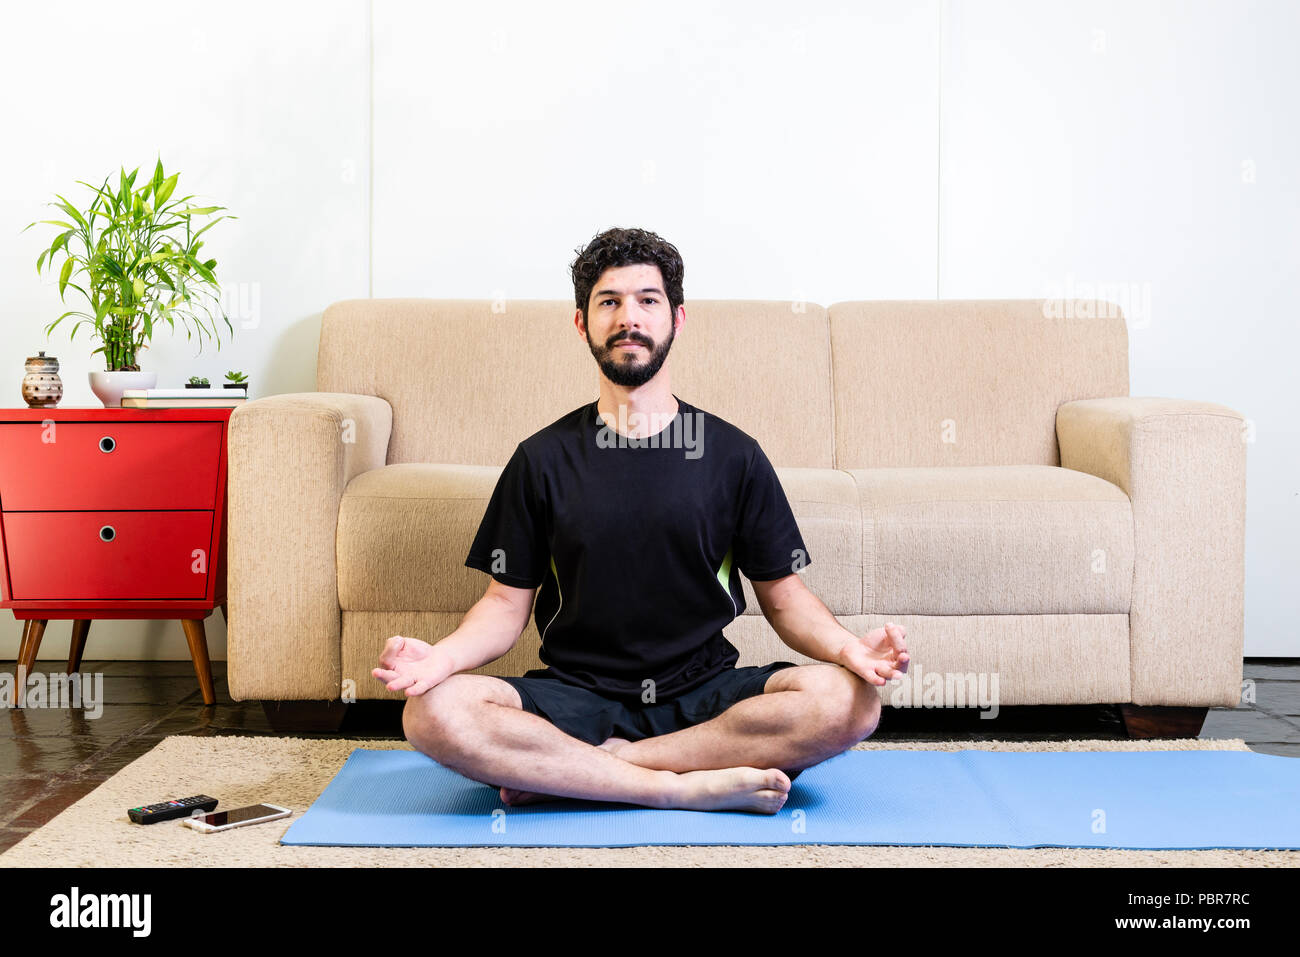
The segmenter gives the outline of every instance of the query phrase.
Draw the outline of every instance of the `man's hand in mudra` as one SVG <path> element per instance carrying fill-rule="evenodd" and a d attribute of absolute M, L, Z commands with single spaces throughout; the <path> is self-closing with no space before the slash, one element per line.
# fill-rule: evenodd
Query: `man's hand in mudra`
<path fill-rule="evenodd" d="M 905 640 L 906 632 L 904 627 L 891 622 L 882 627 L 868 631 L 863 637 L 851 637 L 839 651 L 834 661 L 874 685 L 882 685 L 906 673 L 909 659 Z"/>
<path fill-rule="evenodd" d="M 434 646 L 422 640 L 398 635 L 389 638 L 379 658 L 379 667 L 372 669 L 372 675 L 385 684 L 389 691 L 405 690 L 408 697 L 422 694 L 442 681 L 448 674 L 446 664 L 442 655 L 436 652 Z"/>

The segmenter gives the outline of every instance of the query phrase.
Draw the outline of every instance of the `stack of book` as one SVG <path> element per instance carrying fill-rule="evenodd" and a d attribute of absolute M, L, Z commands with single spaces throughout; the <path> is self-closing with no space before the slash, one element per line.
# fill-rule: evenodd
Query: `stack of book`
<path fill-rule="evenodd" d="M 127 389 L 123 391 L 121 403 L 122 408 L 231 408 L 242 404 L 247 401 L 246 389 L 204 388 L 183 388 Z"/>

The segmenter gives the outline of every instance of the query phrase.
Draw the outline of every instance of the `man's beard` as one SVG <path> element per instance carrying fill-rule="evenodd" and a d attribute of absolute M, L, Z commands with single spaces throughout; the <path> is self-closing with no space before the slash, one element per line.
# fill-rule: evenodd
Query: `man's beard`
<path fill-rule="evenodd" d="M 624 387 L 636 387 L 644 384 L 657 374 L 667 357 L 675 336 L 675 326 L 670 329 L 668 337 L 657 347 L 651 349 L 651 343 L 646 337 L 633 333 L 618 341 L 628 340 L 639 343 L 645 348 L 630 354 L 632 359 L 619 355 L 620 349 L 617 341 L 612 347 L 599 347 L 594 344 L 588 330 L 587 339 L 592 354 L 605 377 L 614 384 Z"/>

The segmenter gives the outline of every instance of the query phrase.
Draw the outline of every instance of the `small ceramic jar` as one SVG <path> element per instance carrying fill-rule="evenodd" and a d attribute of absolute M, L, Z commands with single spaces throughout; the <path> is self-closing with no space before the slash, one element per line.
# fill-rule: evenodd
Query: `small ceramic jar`
<path fill-rule="evenodd" d="M 27 405 L 34 408 L 47 407 L 56 407 L 61 400 L 63 393 L 63 386 L 58 372 L 59 364 L 57 357 L 47 357 L 42 349 L 37 356 L 26 358 L 26 373 L 22 382 L 22 396 Z"/>

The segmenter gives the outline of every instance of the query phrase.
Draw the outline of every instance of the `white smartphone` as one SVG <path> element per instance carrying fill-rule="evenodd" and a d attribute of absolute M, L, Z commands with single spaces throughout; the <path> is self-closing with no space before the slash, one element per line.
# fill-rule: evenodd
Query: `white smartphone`
<path fill-rule="evenodd" d="M 288 816 L 292 813 L 289 809 L 269 804 L 261 804 L 225 811 L 215 811 L 198 814 L 182 819 L 180 823 L 205 833 L 212 833 L 264 822 Z"/>

